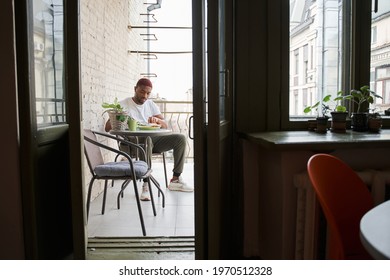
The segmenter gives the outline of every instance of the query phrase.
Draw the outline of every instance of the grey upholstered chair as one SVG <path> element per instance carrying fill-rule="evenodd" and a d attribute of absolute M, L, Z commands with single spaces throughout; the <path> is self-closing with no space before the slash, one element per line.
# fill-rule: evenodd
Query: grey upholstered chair
<path fill-rule="evenodd" d="M 118 194 L 117 198 L 118 210 L 120 207 L 120 198 L 122 195 L 124 190 L 131 181 L 133 181 L 134 190 L 143 234 L 145 237 L 146 233 L 139 197 L 137 185 L 137 180 L 142 179 L 148 179 L 149 188 L 154 216 L 156 216 L 156 212 L 150 180 L 151 173 L 151 169 L 145 161 L 137 160 L 132 159 L 127 153 L 103 144 L 97 140 L 96 134 L 102 137 L 110 138 L 116 141 L 123 141 L 127 145 L 131 146 L 139 150 L 139 152 L 145 154 L 145 152 L 142 147 L 133 143 L 123 140 L 119 140 L 115 136 L 105 133 L 84 129 L 84 148 L 85 154 L 92 177 L 89 184 L 87 199 L 87 218 L 89 214 L 92 187 L 95 180 L 105 180 L 102 208 L 102 214 L 104 214 L 107 188 L 107 184 L 108 180 L 124 180 L 121 187 L 121 190 Z M 127 161 L 110 162 L 105 162 L 100 149 L 105 149 L 123 157 L 127 159 Z"/>
<path fill-rule="evenodd" d="M 161 156 L 162 158 L 163 165 L 164 171 L 164 175 L 166 188 L 168 188 L 168 178 L 166 162 L 166 153 L 164 152 L 152 152 L 151 157 L 157 157 Z M 144 148 L 145 146 L 144 141 L 145 143 L 145 139 L 144 137 L 132 136 L 125 138 L 122 136 L 116 135 L 120 139 L 124 139 L 131 142 L 139 145 Z M 138 159 L 138 158 L 142 158 L 138 153 L 130 148 L 124 144 L 118 143 L 118 146 L 120 150 L 124 151 L 134 157 Z M 114 159 L 117 160 L 118 158 Z"/>

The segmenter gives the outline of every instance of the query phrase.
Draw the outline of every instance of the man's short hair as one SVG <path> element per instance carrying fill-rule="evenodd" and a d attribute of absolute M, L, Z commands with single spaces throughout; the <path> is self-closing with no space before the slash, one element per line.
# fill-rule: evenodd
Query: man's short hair
<path fill-rule="evenodd" d="M 153 86 L 152 87 L 152 83 L 149 79 L 145 78 L 140 78 L 142 79 L 139 79 L 136 85 L 136 87 L 141 86 L 139 85 L 148 86 L 152 88 Z"/>

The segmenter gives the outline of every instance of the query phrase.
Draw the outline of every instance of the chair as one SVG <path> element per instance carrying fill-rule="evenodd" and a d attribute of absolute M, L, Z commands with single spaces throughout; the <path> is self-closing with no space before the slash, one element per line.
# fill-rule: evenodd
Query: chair
<path fill-rule="evenodd" d="M 154 215 L 156 216 L 156 212 L 150 180 L 151 174 L 151 170 L 146 162 L 132 159 L 127 153 L 103 144 L 98 141 L 96 135 L 98 135 L 118 141 L 120 141 L 139 150 L 141 153 L 145 154 L 143 148 L 135 144 L 105 133 L 84 129 L 84 151 L 92 177 L 89 184 L 87 199 L 87 217 L 89 216 L 89 212 L 92 186 L 95 180 L 105 180 L 102 208 L 102 214 L 104 214 L 107 188 L 107 184 L 108 180 L 124 180 L 121 187 L 121 190 L 118 194 L 118 210 L 119 208 L 119 199 L 127 185 L 133 180 L 134 189 L 143 235 L 146 236 L 146 232 L 140 203 L 138 190 L 136 181 L 139 179 L 147 179 L 148 181 L 152 207 Z M 118 155 L 125 157 L 128 161 L 108 162 L 104 162 L 103 157 L 101 152 L 101 148 L 112 152 Z"/>
<path fill-rule="evenodd" d="M 328 255 L 330 259 L 372 259 L 361 244 L 359 232 L 360 221 L 364 214 L 373 207 L 373 201 L 367 187 L 354 170 L 338 158 L 328 154 L 315 154 L 309 160 L 307 166 L 308 174 L 326 219 L 330 232 L 330 240 L 328 244 L 329 253 Z"/>
<path fill-rule="evenodd" d="M 164 170 L 165 182 L 166 188 L 168 188 L 168 178 L 166 164 L 166 156 L 165 152 L 153 152 L 151 156 L 154 157 L 158 156 L 162 156 Z M 139 143 L 139 137 L 135 136 L 131 137 L 126 139 L 127 140 L 134 143 L 139 145 L 144 148 L 145 146 L 145 144 L 143 143 Z M 124 145 L 121 145 L 119 142 L 118 145 L 119 149 L 124 151 L 130 154 L 131 155 L 133 155 L 130 150 L 129 148 Z M 134 155 L 136 158 L 140 158 L 139 157 L 138 153 L 135 153 Z M 121 139 L 125 139 L 124 137 L 116 136 Z M 116 159 L 114 160 L 117 160 L 117 156 Z"/>

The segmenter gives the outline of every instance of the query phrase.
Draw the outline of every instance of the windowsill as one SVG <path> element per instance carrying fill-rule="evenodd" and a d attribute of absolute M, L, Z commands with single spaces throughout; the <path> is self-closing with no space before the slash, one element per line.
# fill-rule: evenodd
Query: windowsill
<path fill-rule="evenodd" d="M 309 120 L 313 120 L 317 117 L 313 116 L 311 117 L 305 116 L 307 117 L 292 117 L 290 118 L 287 126 L 288 126 L 288 130 L 306 130 L 308 125 L 309 124 L 307 124 Z M 381 115 L 382 121 L 382 129 L 390 129 L 390 116 L 386 115 Z M 350 129 L 351 127 L 351 119 L 347 117 L 347 128 Z M 332 118 L 329 118 L 328 123 L 328 127 L 330 127 L 331 122 Z"/>
<path fill-rule="evenodd" d="M 321 134 L 309 131 L 283 131 L 269 132 L 249 133 L 245 134 L 245 137 L 252 142 L 260 145 L 265 148 L 275 150 L 332 150 L 342 148 L 353 148 L 366 147 L 377 148 L 390 147 L 390 129 L 382 129 L 380 133 L 360 132 L 349 130 L 345 133 L 333 133 L 329 131 L 325 134 Z"/>

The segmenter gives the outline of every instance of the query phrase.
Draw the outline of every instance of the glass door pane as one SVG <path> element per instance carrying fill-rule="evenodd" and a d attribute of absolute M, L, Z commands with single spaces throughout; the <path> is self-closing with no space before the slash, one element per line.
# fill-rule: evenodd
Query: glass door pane
<path fill-rule="evenodd" d="M 33 19 L 34 63 L 36 110 L 37 123 L 39 127 L 66 123 L 64 87 L 64 23 L 63 19 L 64 15 L 63 0 L 33 0 Z"/>

